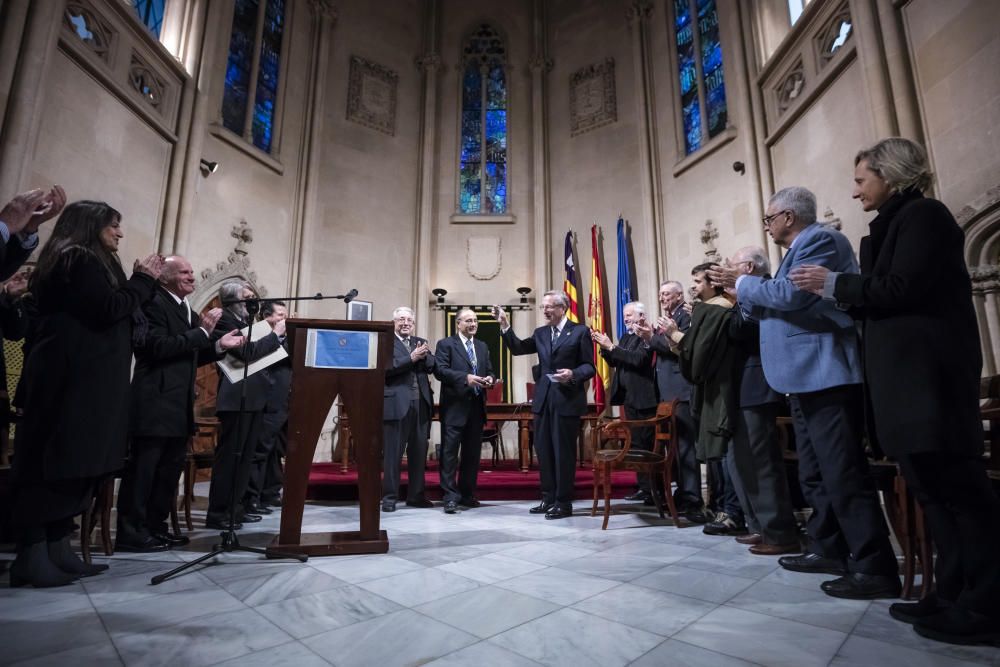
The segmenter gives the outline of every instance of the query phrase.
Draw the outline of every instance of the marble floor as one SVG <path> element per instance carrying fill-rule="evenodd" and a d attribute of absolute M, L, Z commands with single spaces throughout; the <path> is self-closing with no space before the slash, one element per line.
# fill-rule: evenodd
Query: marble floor
<path fill-rule="evenodd" d="M 730 538 L 704 536 L 699 526 L 678 529 L 631 504 L 613 517 L 608 532 L 580 503 L 573 518 L 552 522 L 527 513 L 529 502 L 494 502 L 456 515 L 404 507 L 382 519 L 392 542 L 388 555 L 312 558 L 307 564 L 262 560 L 250 554 L 232 554 L 155 587 L 149 577 L 203 554 L 217 538 L 215 531 L 197 530 L 188 549 L 148 555 L 121 554 L 108 559 L 110 572 L 61 589 L 8 589 L 5 575 L 0 584 L 0 663 L 40 665 L 225 665 L 254 666 L 371 665 L 498 666 L 543 665 L 732 666 L 753 664 L 798 667 L 834 665 L 855 667 L 1000 665 L 1000 650 L 943 645 L 924 639 L 887 615 L 887 603 L 836 600 L 819 592 L 818 584 L 829 577 L 791 573 L 780 569 L 775 558 L 753 556 Z M 355 526 L 358 511 L 354 505 L 311 504 L 304 517 L 304 531 L 348 530 Z M 263 545 L 277 532 L 277 513 L 241 533 L 243 543 Z"/>

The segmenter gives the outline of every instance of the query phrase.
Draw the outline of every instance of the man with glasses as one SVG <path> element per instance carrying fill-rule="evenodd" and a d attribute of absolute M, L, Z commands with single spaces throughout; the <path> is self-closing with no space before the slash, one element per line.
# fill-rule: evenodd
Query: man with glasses
<path fill-rule="evenodd" d="M 542 502 L 528 511 L 534 514 L 545 514 L 545 519 L 560 519 L 572 516 L 576 461 L 576 443 L 580 427 L 580 419 L 587 409 L 586 395 L 587 381 L 595 375 L 592 341 L 587 326 L 570 322 L 566 315 L 570 298 L 562 291 L 549 291 L 542 296 L 542 311 L 546 324 L 535 329 L 531 338 L 521 340 L 512 331 L 506 314 L 499 305 L 493 305 L 493 313 L 500 325 L 502 336 L 514 355 L 538 354 L 539 376 L 532 407 L 535 418 L 534 440 L 541 478 Z"/>
<path fill-rule="evenodd" d="M 383 415 L 384 445 L 382 512 L 394 512 L 399 492 L 402 455 L 406 452 L 408 464 L 408 488 L 406 504 L 413 507 L 430 508 L 434 504 L 426 499 L 424 475 L 433 406 L 433 394 L 427 377 L 435 370 L 435 357 L 430 351 L 427 341 L 414 335 L 415 321 L 412 309 L 398 306 L 393 312 L 394 332 L 393 364 L 386 372 L 385 381 Z"/>
<path fill-rule="evenodd" d="M 816 224 L 816 198 L 808 189 L 790 186 L 771 196 L 763 222 L 775 243 L 788 250 L 773 279 L 752 275 L 738 275 L 736 270 L 721 267 L 710 272 L 713 282 L 736 287 L 739 308 L 760 322 L 761 361 L 766 379 L 771 388 L 789 395 L 799 458 L 799 476 L 803 493 L 813 510 L 806 527 L 811 541 L 807 552 L 799 556 L 785 556 L 778 560 L 781 566 L 792 571 L 837 574 L 839 578 L 822 583 L 821 589 L 830 596 L 857 599 L 894 598 L 900 594 L 898 568 L 876 492 L 870 478 L 862 440 L 862 382 L 857 333 L 851 316 L 814 294 L 796 288 L 787 275 L 794 267 L 807 264 L 822 266 L 839 273 L 858 273 L 858 266 L 848 239 L 828 226 Z"/>

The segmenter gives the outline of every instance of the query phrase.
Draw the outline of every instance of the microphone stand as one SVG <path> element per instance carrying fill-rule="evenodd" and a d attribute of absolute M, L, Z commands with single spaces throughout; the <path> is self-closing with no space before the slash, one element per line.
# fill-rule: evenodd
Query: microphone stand
<path fill-rule="evenodd" d="M 236 531 L 236 521 L 237 481 L 242 460 L 246 454 L 247 444 L 252 441 L 249 437 L 234 451 L 235 463 L 231 477 L 229 505 L 228 525 L 220 535 L 220 543 L 213 545 L 212 551 L 167 572 L 151 577 L 150 585 L 157 585 L 201 563 L 224 553 L 231 553 L 236 551 L 260 554 L 269 559 L 294 559 L 304 563 L 308 560 L 308 555 L 287 553 L 240 544 Z M 247 353 L 254 319 L 260 308 L 262 302 L 342 299 L 348 304 L 357 294 L 357 290 L 352 290 L 345 295 L 325 296 L 320 293 L 309 297 L 254 298 L 229 301 L 222 305 L 245 304 L 249 319 L 248 333 L 244 340 L 242 348 L 243 366 L 243 375 L 241 383 L 240 406 L 237 417 L 236 434 L 239 439 L 242 435 L 246 412 L 245 408 L 249 362 Z"/>

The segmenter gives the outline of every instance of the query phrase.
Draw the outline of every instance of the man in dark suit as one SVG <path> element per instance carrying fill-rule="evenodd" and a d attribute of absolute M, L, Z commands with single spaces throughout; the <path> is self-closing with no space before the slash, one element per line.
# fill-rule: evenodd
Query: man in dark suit
<path fill-rule="evenodd" d="M 436 346 L 436 363 L 435 376 L 442 382 L 440 404 L 442 440 L 440 477 L 444 503 L 444 513 L 454 514 L 460 505 L 464 507 L 478 507 L 479 503 L 475 496 L 482 444 L 482 435 L 486 414 L 486 390 L 495 382 L 487 345 L 474 337 L 478 328 L 477 314 L 470 309 L 462 309 L 457 315 L 455 321 L 457 333 L 438 342 Z M 456 484 L 456 468 L 460 460 L 460 471 Z"/>
<path fill-rule="evenodd" d="M 662 315 L 654 327 L 651 323 L 637 326 L 636 332 L 656 355 L 656 379 L 659 401 L 665 402 L 679 401 L 676 412 L 678 452 L 678 480 L 674 499 L 679 511 L 690 522 L 703 524 L 715 518 L 705 508 L 701 488 L 701 467 L 697 459 L 695 442 L 697 429 L 690 408 L 692 386 L 681 374 L 678 356 L 671 348 L 671 341 L 663 334 L 662 321 L 666 318 L 676 323 L 678 331 L 685 333 L 690 329 L 691 317 L 685 308 L 684 289 L 680 282 L 666 281 L 661 284 L 658 295 Z"/>
<path fill-rule="evenodd" d="M 193 415 L 195 377 L 197 366 L 215 361 L 223 351 L 239 345 L 243 340 L 237 332 L 226 333 L 214 346 L 210 336 L 222 314 L 221 308 L 212 309 L 201 319 L 191 308 L 187 298 L 194 290 L 195 280 L 192 265 L 182 256 L 166 257 L 154 297 L 142 307 L 148 328 L 134 343 L 136 362 L 130 392 L 130 455 L 118 497 L 116 550 L 127 552 L 150 552 L 188 544 L 188 538 L 170 533 L 167 524 L 171 503 L 176 501 L 178 480 L 184 465 L 188 440 L 195 430 Z"/>
<path fill-rule="evenodd" d="M 233 529 L 240 529 L 243 522 L 259 522 L 262 515 L 246 512 L 242 504 L 251 471 L 252 459 L 270 386 L 268 379 L 259 371 L 235 383 L 230 382 L 224 373 L 220 372 L 216 411 L 220 424 L 220 437 L 213 464 L 208 509 L 206 515 L 206 527 L 224 530 L 229 528 L 230 503 L 235 500 Z M 248 327 L 252 322 L 244 301 L 255 298 L 255 294 L 245 282 L 238 280 L 223 282 L 219 294 L 224 307 L 212 337 L 221 338 L 225 333 Z M 280 320 L 274 326 L 272 332 L 261 338 L 230 349 L 227 353 L 247 365 L 266 356 L 281 347 L 280 338 L 285 335 L 285 320 Z M 245 401 L 241 400 L 245 390 Z"/>
<path fill-rule="evenodd" d="M 561 519 L 572 515 L 576 461 L 576 444 L 580 428 L 580 419 L 587 409 L 587 381 L 595 375 L 593 344 L 586 326 L 571 322 L 566 316 L 569 306 L 569 297 L 562 291 L 548 291 L 542 297 L 542 311 L 546 324 L 536 329 L 531 338 L 520 340 L 512 330 L 506 314 L 498 304 L 492 308 L 501 328 L 502 336 L 514 355 L 538 354 L 540 373 L 531 408 L 535 416 L 534 440 L 540 468 L 542 500 L 539 505 L 531 509 L 530 513 L 544 513 L 547 519 Z"/>
<path fill-rule="evenodd" d="M 290 356 L 260 371 L 269 383 L 261 424 L 261 428 L 253 457 L 251 474 L 243 504 L 246 511 L 255 514 L 271 514 L 270 502 L 276 501 L 280 494 L 283 478 L 281 460 L 284 450 L 284 431 L 287 421 L 292 369 Z M 261 318 L 273 327 L 287 318 L 287 305 L 280 301 L 263 303 L 261 310 Z M 282 346 L 287 350 L 286 336 L 279 336 Z"/>
<path fill-rule="evenodd" d="M 398 307 L 393 311 L 394 341 L 393 366 L 386 371 L 383 414 L 384 443 L 383 452 L 383 483 L 382 512 L 393 512 L 398 498 L 403 452 L 408 456 L 408 488 L 406 505 L 415 507 L 428 508 L 434 505 L 426 499 L 424 475 L 433 405 L 433 396 L 428 377 L 435 369 L 435 359 L 425 339 L 414 336 L 415 322 L 413 311 L 407 307 Z"/>
<path fill-rule="evenodd" d="M 617 345 L 604 333 L 597 331 L 591 333 L 592 340 L 601 348 L 600 353 L 615 370 L 611 384 L 610 404 L 622 406 L 625 419 L 632 420 L 648 419 L 655 415 L 658 403 L 652 350 L 634 333 L 634 326 L 645 321 L 645 305 L 639 302 L 630 302 L 623 307 L 623 317 L 627 330 Z M 632 428 L 632 448 L 642 450 L 653 450 L 654 428 L 650 426 Z M 641 475 L 637 478 L 639 490 L 625 499 L 647 501 L 653 505 L 651 481 L 647 475 Z"/>

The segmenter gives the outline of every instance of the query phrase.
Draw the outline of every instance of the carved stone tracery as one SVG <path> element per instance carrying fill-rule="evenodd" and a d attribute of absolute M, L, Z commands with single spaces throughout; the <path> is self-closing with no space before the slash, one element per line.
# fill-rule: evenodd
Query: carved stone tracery
<path fill-rule="evenodd" d="M 779 116 L 787 111 L 801 97 L 806 85 L 806 80 L 802 61 L 800 58 L 784 78 L 775 91 L 776 95 L 777 109 Z"/>
<path fill-rule="evenodd" d="M 592 64 L 573 73 L 570 78 L 570 94 L 571 136 L 575 136 L 617 121 L 617 106 L 615 76 L 615 62 L 613 58 L 607 58 L 602 63 Z"/>
<path fill-rule="evenodd" d="M 108 63 L 110 57 L 110 48 L 114 33 L 112 27 L 95 12 L 83 2 L 72 0 L 67 4 L 64 14 L 64 24 L 76 37 L 101 59 Z"/>
<path fill-rule="evenodd" d="M 394 137 L 397 99 L 398 74 L 383 66 L 357 56 L 351 56 L 350 65 L 347 113 L 347 119 L 351 121 Z"/>
<path fill-rule="evenodd" d="M 154 109 L 161 111 L 166 86 L 165 82 L 161 79 L 143 59 L 133 52 L 131 59 L 128 76 L 128 80 L 132 88 L 138 92 Z"/>

